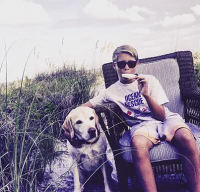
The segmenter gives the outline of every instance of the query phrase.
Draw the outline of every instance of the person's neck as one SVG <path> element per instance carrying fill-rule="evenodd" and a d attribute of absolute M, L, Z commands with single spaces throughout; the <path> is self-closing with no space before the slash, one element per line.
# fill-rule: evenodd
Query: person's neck
<path fill-rule="evenodd" d="M 130 84 L 134 82 L 136 80 L 134 79 L 129 79 L 125 81 L 121 80 L 119 81 L 123 84 Z"/>

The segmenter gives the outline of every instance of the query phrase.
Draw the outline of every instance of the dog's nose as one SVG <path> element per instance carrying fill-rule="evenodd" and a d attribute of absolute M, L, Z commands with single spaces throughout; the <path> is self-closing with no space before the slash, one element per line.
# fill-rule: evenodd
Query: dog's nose
<path fill-rule="evenodd" d="M 91 137 L 95 137 L 96 135 L 96 129 L 94 128 L 89 128 L 88 132 Z"/>

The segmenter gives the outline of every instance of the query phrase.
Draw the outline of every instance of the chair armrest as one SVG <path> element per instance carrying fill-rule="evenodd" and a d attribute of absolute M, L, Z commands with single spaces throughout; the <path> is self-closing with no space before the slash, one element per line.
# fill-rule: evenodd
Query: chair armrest
<path fill-rule="evenodd" d="M 119 140 L 124 132 L 129 129 L 128 128 L 122 116 L 121 109 L 114 103 L 106 103 L 106 104 L 99 106 L 98 106 L 94 108 L 99 118 L 99 122 L 106 135 L 107 139 L 112 150 L 115 162 L 116 169 L 117 171 L 117 175 L 119 183 L 120 191 L 128 191 L 128 186 L 126 180 L 126 176 L 127 172 L 124 167 L 124 161 L 122 157 L 122 151 L 119 147 Z"/>
<path fill-rule="evenodd" d="M 192 90 L 189 92 L 183 94 L 183 98 L 185 107 L 185 118 L 186 122 L 192 123 L 196 125 L 200 126 L 200 90 L 199 88 L 196 90 Z"/>
<path fill-rule="evenodd" d="M 94 108 L 99 118 L 99 122 L 103 130 L 112 149 L 113 150 L 119 149 L 118 148 L 118 142 L 121 137 L 126 130 L 128 130 L 127 124 L 126 123 L 123 118 L 120 108 L 114 103 L 107 103 L 102 105 L 101 105 Z"/>

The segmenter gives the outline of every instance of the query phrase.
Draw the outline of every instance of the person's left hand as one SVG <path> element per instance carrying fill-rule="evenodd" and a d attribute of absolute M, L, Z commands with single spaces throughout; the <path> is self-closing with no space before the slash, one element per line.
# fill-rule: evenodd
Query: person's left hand
<path fill-rule="evenodd" d="M 143 96 L 145 96 L 149 95 L 148 90 L 148 83 L 145 78 L 144 76 L 137 76 L 136 78 L 138 82 L 138 88 L 140 92 Z"/>

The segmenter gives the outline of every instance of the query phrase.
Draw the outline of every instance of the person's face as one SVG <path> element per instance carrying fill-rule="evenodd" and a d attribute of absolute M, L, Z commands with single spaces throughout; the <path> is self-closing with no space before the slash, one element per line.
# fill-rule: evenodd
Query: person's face
<path fill-rule="evenodd" d="M 130 68 L 127 63 L 123 69 L 122 67 L 122 69 L 118 67 L 116 63 L 113 63 L 113 66 L 116 71 L 118 75 L 118 77 L 121 83 L 128 84 L 128 83 L 132 83 L 132 82 L 136 80 L 134 79 L 129 79 L 122 77 L 122 74 L 135 74 L 138 63 L 138 61 L 136 65 L 134 68 Z M 120 53 L 118 56 L 118 62 L 121 61 L 125 61 L 127 62 L 131 60 L 134 61 L 136 61 L 135 58 L 130 55 L 131 54 L 125 53 Z"/>

